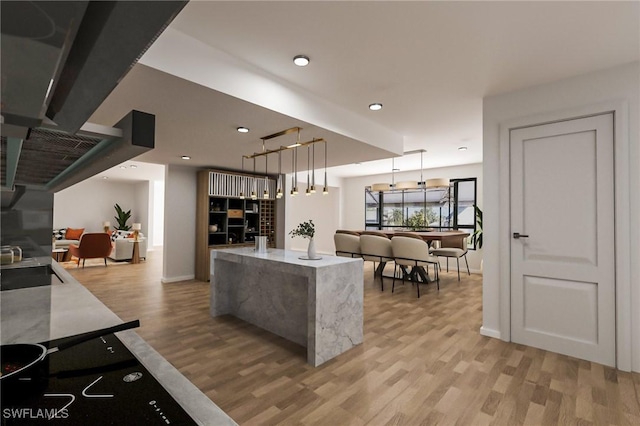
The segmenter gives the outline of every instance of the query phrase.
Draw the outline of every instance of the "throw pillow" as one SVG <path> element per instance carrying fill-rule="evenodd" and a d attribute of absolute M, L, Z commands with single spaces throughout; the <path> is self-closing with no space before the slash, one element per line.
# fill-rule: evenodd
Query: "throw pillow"
<path fill-rule="evenodd" d="M 60 229 L 53 229 L 53 237 L 57 240 L 61 240 L 65 239 L 66 229 L 67 228 L 64 228 Z"/>
<path fill-rule="evenodd" d="M 65 233 L 65 238 L 69 240 L 79 240 L 82 235 L 84 232 L 84 228 L 75 229 L 71 228 L 67 228 L 66 235 Z"/>

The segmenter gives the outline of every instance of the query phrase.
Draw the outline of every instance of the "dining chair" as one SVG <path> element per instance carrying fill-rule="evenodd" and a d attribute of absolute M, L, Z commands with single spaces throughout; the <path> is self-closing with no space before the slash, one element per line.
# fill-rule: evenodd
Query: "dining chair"
<path fill-rule="evenodd" d="M 394 236 L 391 240 L 393 254 L 395 263 L 392 287 L 392 293 L 394 293 L 396 276 L 395 269 L 398 266 L 403 266 L 417 268 L 426 267 L 428 272 L 428 267 L 430 264 L 434 266 L 434 277 L 439 291 L 439 277 L 437 265 L 438 263 L 438 258 L 429 254 L 429 246 L 420 236 Z M 418 298 L 420 297 L 419 284 L 420 283 L 416 282 L 417 294 Z"/>
<path fill-rule="evenodd" d="M 383 233 L 372 231 L 363 231 L 360 236 L 360 249 L 362 257 L 365 261 L 372 261 L 374 264 L 374 280 L 376 273 L 379 273 L 381 282 L 381 290 L 384 291 L 383 276 L 383 272 L 387 262 L 394 261 L 391 245 L 391 240 Z M 377 269 L 375 267 L 375 262 L 379 262 L 379 265 Z"/>
<path fill-rule="evenodd" d="M 361 250 L 360 249 L 360 239 L 359 234 L 355 233 L 340 232 L 336 231 L 334 235 L 334 239 L 335 249 L 336 256 L 349 257 L 360 257 Z"/>
<path fill-rule="evenodd" d="M 457 265 L 458 281 L 460 281 L 459 258 L 464 257 L 467 269 L 468 275 L 470 274 L 468 263 L 466 256 L 468 250 L 466 237 L 444 237 L 440 243 L 440 247 L 431 251 L 431 255 L 441 257 L 447 257 L 447 273 L 449 270 L 449 258 L 456 258 Z"/>

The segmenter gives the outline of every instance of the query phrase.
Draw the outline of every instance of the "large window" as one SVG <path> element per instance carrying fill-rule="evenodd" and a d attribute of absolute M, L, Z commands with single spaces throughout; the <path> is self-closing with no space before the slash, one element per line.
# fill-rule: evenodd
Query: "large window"
<path fill-rule="evenodd" d="M 449 188 L 442 188 L 425 190 L 399 190 L 380 192 L 374 192 L 365 188 L 365 229 L 402 229 L 421 230 L 425 229 L 444 230 L 458 229 L 467 231 L 472 235 L 475 231 L 475 214 L 474 207 L 477 195 L 477 178 L 468 178 L 464 179 L 452 179 Z"/>

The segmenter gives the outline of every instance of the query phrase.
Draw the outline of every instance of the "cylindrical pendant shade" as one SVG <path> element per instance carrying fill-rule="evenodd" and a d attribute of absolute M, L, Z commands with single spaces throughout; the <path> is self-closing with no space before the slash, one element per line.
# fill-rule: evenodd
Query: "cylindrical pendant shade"
<path fill-rule="evenodd" d="M 450 184 L 449 179 L 441 178 L 435 178 L 433 179 L 427 179 L 425 184 L 426 188 L 431 188 L 448 187 Z"/>
<path fill-rule="evenodd" d="M 402 182 L 398 182 L 395 186 L 396 189 L 418 189 L 419 185 L 417 181 L 400 181 Z"/>
<path fill-rule="evenodd" d="M 371 190 L 374 191 L 378 192 L 381 191 L 388 191 L 391 189 L 391 185 L 387 183 L 376 183 L 371 186 Z"/>

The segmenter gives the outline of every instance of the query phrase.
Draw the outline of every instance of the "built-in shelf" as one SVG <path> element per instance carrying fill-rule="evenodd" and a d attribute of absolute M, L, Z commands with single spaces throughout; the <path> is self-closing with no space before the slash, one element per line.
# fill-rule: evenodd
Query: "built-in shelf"
<path fill-rule="evenodd" d="M 196 278 L 205 281 L 209 279 L 210 250 L 217 248 L 249 246 L 253 245 L 257 236 L 268 236 L 268 247 L 275 247 L 275 209 L 276 203 L 275 199 L 258 200 L 244 199 L 232 195 L 233 191 L 229 192 L 229 196 L 213 194 L 227 194 L 225 187 L 230 182 L 235 182 L 236 175 L 222 174 L 208 170 L 204 170 L 198 173 L 197 219 L 196 230 Z M 217 180 L 215 176 L 233 176 L 228 180 Z M 218 231 L 210 232 L 209 227 L 216 224 Z M 273 184 L 275 192 L 275 180 Z M 211 185 L 215 187 L 213 191 Z"/>

